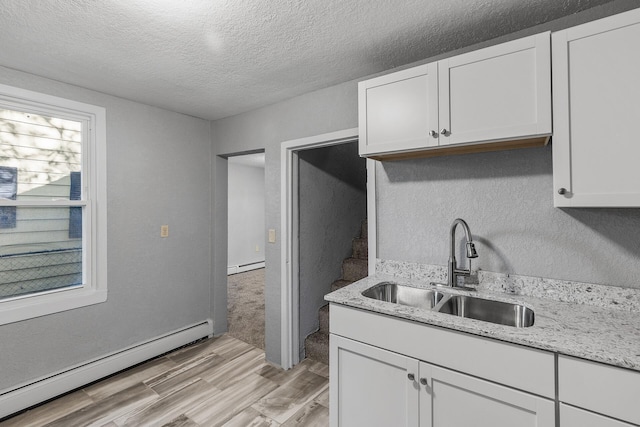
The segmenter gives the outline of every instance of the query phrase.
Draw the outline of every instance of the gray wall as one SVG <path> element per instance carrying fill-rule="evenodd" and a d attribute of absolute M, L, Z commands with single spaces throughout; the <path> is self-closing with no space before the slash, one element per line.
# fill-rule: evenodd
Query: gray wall
<path fill-rule="evenodd" d="M 449 231 L 452 221 L 458 217 L 465 219 L 471 230 L 479 256 L 473 263 L 473 267 L 489 271 L 640 288 L 640 209 L 559 209 L 553 207 L 551 145 L 547 147 L 384 163 L 377 174 L 378 192 L 378 258 L 433 264 L 446 265 L 449 251 Z M 464 257 L 457 253 L 457 259 L 466 262 Z"/>
<path fill-rule="evenodd" d="M 265 241 L 265 172 L 264 168 L 244 165 L 229 161 L 228 168 L 228 266 L 240 266 L 265 261 L 264 251 Z M 260 251 L 255 251 L 257 246 Z"/>
<path fill-rule="evenodd" d="M 213 151 L 218 155 L 266 148 L 267 203 L 266 228 L 280 229 L 280 143 L 289 140 L 357 127 L 357 81 L 352 81 L 301 96 L 247 113 L 212 122 Z M 634 227 L 634 210 L 558 210 L 550 217 L 541 218 L 535 229 L 557 228 L 556 219 L 568 217 L 563 223 L 573 225 L 564 233 L 574 235 L 568 230 L 588 233 L 581 241 L 571 239 L 562 243 L 575 249 L 587 241 L 592 251 L 602 251 L 618 246 L 617 253 L 626 252 L 623 273 L 603 266 L 598 281 L 625 286 L 635 286 L 627 280 L 634 275 L 639 250 L 629 242 L 640 241 L 638 227 Z M 400 213 L 399 208 L 392 212 L 380 211 L 378 231 L 384 233 L 378 244 L 380 255 L 390 259 L 402 259 L 407 253 L 399 248 L 399 239 L 392 239 L 389 232 L 411 228 L 418 234 L 426 222 L 438 232 L 445 223 L 445 232 L 454 216 L 449 212 L 427 212 L 418 204 L 409 204 L 410 200 L 423 203 L 426 196 L 415 193 L 428 192 L 431 182 L 420 171 L 427 160 L 407 166 L 414 171 L 414 177 L 408 171 L 403 178 L 397 177 L 403 173 L 393 169 L 414 163 L 400 162 L 386 170 L 391 171 L 386 179 L 384 171 L 378 174 L 381 181 L 377 198 L 379 204 L 385 207 L 392 179 L 402 179 L 396 186 L 414 185 L 414 192 L 406 195 L 411 223 L 401 224 L 395 219 Z M 267 246 L 266 296 L 266 350 L 268 359 L 276 363 L 280 362 L 280 240 Z M 516 33 L 401 67 L 406 68 L 544 31 L 561 29 L 638 7 L 637 0 L 618 0 L 590 10 Z M 499 259 L 505 259 L 505 265 L 524 270 L 516 273 L 547 275 L 548 270 L 538 271 L 541 262 L 510 255 L 501 257 L 496 253 L 489 257 L 492 268 L 499 265 Z M 549 249 L 566 261 L 565 265 L 552 258 L 565 277 L 580 273 L 585 266 L 593 262 L 594 252 L 588 260 L 582 258 L 567 260 L 558 243 Z M 214 194 L 214 246 L 221 245 L 226 249 L 226 237 L 220 227 L 221 215 L 226 216 L 226 201 Z M 515 229 L 520 219 L 508 214 L 511 204 L 495 208 L 493 215 L 501 215 L 503 231 Z M 531 247 L 531 251 L 546 251 L 545 241 L 530 234 L 525 234 L 516 239 L 518 244 Z M 213 268 L 215 292 L 222 294 L 226 283 L 223 270 L 227 265 L 217 261 Z M 474 205 L 487 209 L 484 202 L 490 198 L 495 204 L 504 202 L 503 195 L 495 195 L 492 190 L 486 194 L 474 193 Z M 526 155 L 526 150 L 509 158 L 496 157 L 487 167 L 495 169 L 510 168 L 509 163 Z M 548 156 L 545 170 L 532 185 L 537 187 L 536 194 L 544 194 L 543 181 L 551 179 L 550 158 Z M 439 249 L 434 249 L 434 256 L 427 257 L 418 252 L 412 255 L 422 262 L 436 261 L 444 265 Z M 491 229 L 467 215 L 473 232 L 488 233 Z M 586 218 L 589 224 L 601 223 L 601 232 L 594 232 L 591 226 L 576 226 Z M 458 181 L 458 186 L 472 187 L 472 175 L 462 175 L 467 177 Z M 213 302 L 216 314 L 227 310 L 221 299 Z M 493 230 L 486 238 L 499 241 L 498 251 L 505 246 Z M 215 192 L 220 192 L 227 182 L 214 182 Z M 484 242 L 481 254 L 491 252 Z M 451 162 L 465 162 L 459 157 L 454 157 Z M 430 194 L 434 197 L 443 196 L 442 192 Z M 496 181 L 506 179 L 497 174 Z M 482 218 L 490 218 L 492 214 L 488 212 Z M 216 163 L 218 168 L 225 168 L 224 164 Z M 497 20 L 496 25 L 506 25 Z M 613 218 L 616 225 L 609 225 Z"/>
<path fill-rule="evenodd" d="M 209 122 L 0 67 L 0 83 L 106 107 L 107 111 L 108 247 L 108 300 L 104 303 L 15 323 L 0 326 L 0 390 L 124 348 L 210 317 L 209 295 L 210 291 L 210 154 L 211 150 Z M 170 225 L 170 237 L 160 239 L 160 224 Z"/>
<path fill-rule="evenodd" d="M 265 292 L 266 352 L 267 359 L 275 363 L 280 363 L 281 346 L 280 301 L 280 202 L 280 146 L 282 142 L 304 137 L 350 128 L 357 127 L 357 88 L 354 81 L 313 92 L 267 107 L 244 114 L 212 122 L 211 127 L 214 155 L 221 155 L 265 149 L 266 159 L 266 228 L 277 230 L 277 243 L 267 243 L 266 250 Z M 227 161 L 217 156 L 214 162 L 212 193 L 214 198 L 213 225 L 214 258 L 213 273 L 214 298 L 212 302 L 215 325 L 221 325 L 226 319 L 226 254 L 227 242 L 226 229 L 227 203 L 226 199 L 227 177 Z"/>
<path fill-rule="evenodd" d="M 301 355 L 304 345 L 304 338 L 318 329 L 318 309 L 326 304 L 323 296 L 330 292 L 331 284 L 341 277 L 342 261 L 352 255 L 352 239 L 360 235 L 361 223 L 366 217 L 366 161 L 359 157 L 357 141 L 340 145 L 299 151 L 299 228 L 300 232 L 299 247 L 299 295 L 300 345 Z"/>

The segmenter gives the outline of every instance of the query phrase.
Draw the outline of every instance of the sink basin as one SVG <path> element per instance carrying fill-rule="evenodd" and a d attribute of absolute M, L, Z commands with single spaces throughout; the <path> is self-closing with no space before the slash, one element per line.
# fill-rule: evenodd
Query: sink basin
<path fill-rule="evenodd" d="M 522 305 L 484 299 L 460 295 L 451 295 L 441 306 L 438 311 L 444 313 L 499 324 L 517 327 L 528 327 L 534 325 L 534 311 Z"/>
<path fill-rule="evenodd" d="M 381 301 L 436 311 L 452 315 L 504 325 L 516 327 L 531 327 L 534 323 L 534 311 L 522 305 L 470 296 L 445 293 L 435 289 L 424 289 L 401 285 L 393 282 L 381 282 L 362 292 L 363 296 Z"/>
<path fill-rule="evenodd" d="M 432 309 L 444 296 L 444 294 L 436 290 L 423 289 L 400 285 L 392 282 L 382 282 L 362 292 L 362 296 L 382 301 L 388 302 L 426 309 Z"/>

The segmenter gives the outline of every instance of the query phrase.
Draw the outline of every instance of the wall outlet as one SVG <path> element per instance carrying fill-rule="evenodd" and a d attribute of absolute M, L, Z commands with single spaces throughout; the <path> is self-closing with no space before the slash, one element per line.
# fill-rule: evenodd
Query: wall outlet
<path fill-rule="evenodd" d="M 165 238 L 169 236 L 169 226 L 167 225 L 161 225 L 161 231 L 160 236 L 163 238 Z"/>
<path fill-rule="evenodd" d="M 255 250 L 256 252 L 260 252 L 259 244 L 258 246 L 256 243 Z"/>
<path fill-rule="evenodd" d="M 276 241 L 276 230 L 274 229 L 269 229 L 268 232 L 268 242 L 271 243 L 275 243 Z"/>

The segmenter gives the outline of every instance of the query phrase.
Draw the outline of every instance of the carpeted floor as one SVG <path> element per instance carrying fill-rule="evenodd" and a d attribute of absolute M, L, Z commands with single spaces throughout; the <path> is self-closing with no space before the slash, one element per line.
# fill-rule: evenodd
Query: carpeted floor
<path fill-rule="evenodd" d="M 231 336 L 264 350 L 265 348 L 265 299 L 264 294 L 265 268 L 245 272 L 228 276 L 228 332 Z"/>

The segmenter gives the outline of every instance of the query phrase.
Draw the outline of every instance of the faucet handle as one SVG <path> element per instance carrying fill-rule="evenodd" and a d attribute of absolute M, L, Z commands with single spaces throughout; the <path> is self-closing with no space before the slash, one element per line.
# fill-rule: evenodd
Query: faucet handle
<path fill-rule="evenodd" d="M 466 244 L 466 257 L 469 258 L 477 258 L 478 256 L 474 243 L 472 241 L 468 241 Z"/>

